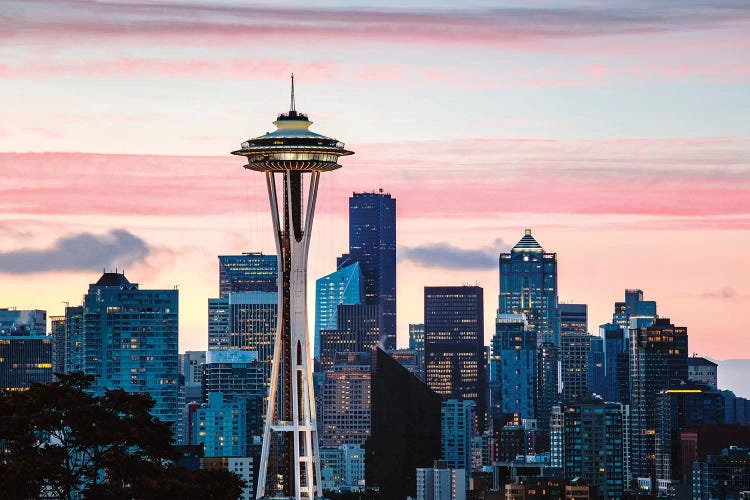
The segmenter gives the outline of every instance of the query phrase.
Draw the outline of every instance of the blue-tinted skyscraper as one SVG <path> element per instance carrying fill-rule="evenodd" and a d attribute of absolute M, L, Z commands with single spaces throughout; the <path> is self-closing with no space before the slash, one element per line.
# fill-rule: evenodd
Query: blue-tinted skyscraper
<path fill-rule="evenodd" d="M 564 406 L 562 411 L 564 440 L 564 468 L 566 478 L 581 478 L 596 486 L 601 498 L 621 498 L 623 491 L 628 484 L 625 474 L 623 442 L 627 426 L 622 405 L 618 403 L 604 402 L 600 400 L 590 400 L 586 401 L 573 401 Z"/>
<path fill-rule="evenodd" d="M 178 380 L 179 376 L 178 337 L 178 293 L 177 289 L 161 290 L 144 290 L 139 288 L 138 284 L 129 282 L 122 273 L 104 273 L 97 283 L 90 285 L 82 307 L 70 307 L 66 309 L 66 335 L 76 336 L 66 344 L 74 346 L 73 356 L 68 355 L 66 371 L 81 370 L 96 377 L 91 388 L 94 392 L 101 393 L 106 389 L 122 389 L 128 392 L 149 394 L 156 402 L 151 414 L 163 421 L 178 422 Z"/>
<path fill-rule="evenodd" d="M 483 288 L 475 286 L 450 286 L 446 287 L 424 287 L 425 356 L 426 383 L 437 393 L 451 399 L 474 400 L 476 404 L 480 432 L 484 429 L 484 423 L 486 412 L 483 305 Z"/>
<path fill-rule="evenodd" d="M 277 292 L 277 279 L 278 271 L 276 255 L 266 255 L 256 252 L 237 255 L 231 255 L 219 256 L 219 289 L 221 298 L 227 297 L 230 293 L 243 292 Z"/>
<path fill-rule="evenodd" d="M 367 304 L 378 304 L 382 305 L 380 333 L 382 346 L 386 349 L 396 350 L 396 200 L 382 190 L 377 193 L 354 193 L 349 200 L 349 253 L 341 255 L 336 266 L 340 269 L 358 261 L 364 278 L 365 300 Z"/>
<path fill-rule="evenodd" d="M 348 265 L 340 268 L 335 272 L 316 280 L 315 341 L 315 351 L 314 355 L 316 359 L 320 359 L 320 330 L 336 330 L 338 326 L 337 318 L 338 306 L 342 304 L 352 305 L 362 303 L 364 299 L 364 279 L 359 262 Z"/>
<path fill-rule="evenodd" d="M 625 289 L 625 302 L 615 302 L 612 323 L 624 329 L 633 326 L 633 327 L 644 328 L 649 326 L 657 316 L 657 309 L 655 301 L 643 301 L 643 291 L 639 289 Z M 631 324 L 631 319 L 637 319 L 636 324 Z"/>
<path fill-rule="evenodd" d="M 531 230 L 527 229 L 522 239 L 507 253 L 501 253 L 499 260 L 500 281 L 499 314 L 525 314 L 531 330 L 535 333 L 538 345 L 544 342 L 560 345 L 559 324 L 557 317 L 557 259 L 555 253 L 547 253 L 531 235 Z"/>
<path fill-rule="evenodd" d="M 472 446 L 473 436 L 477 434 L 475 409 L 476 405 L 474 401 L 449 399 L 443 402 L 441 408 L 441 436 L 443 459 L 450 468 L 463 469 L 470 473 L 472 468 Z"/>
<path fill-rule="evenodd" d="M 492 387 L 491 397 L 492 401 L 491 415 L 493 419 L 499 419 L 504 414 L 518 413 L 522 419 L 530 419 L 535 418 L 534 409 L 536 369 L 536 341 L 534 333 L 528 329 L 524 315 L 504 314 L 499 314 L 496 319 L 496 329 L 492 341 L 491 381 Z"/>

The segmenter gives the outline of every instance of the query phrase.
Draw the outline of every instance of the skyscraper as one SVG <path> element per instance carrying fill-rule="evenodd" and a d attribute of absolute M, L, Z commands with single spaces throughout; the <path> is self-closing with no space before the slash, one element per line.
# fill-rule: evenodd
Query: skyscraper
<path fill-rule="evenodd" d="M 442 458 L 447 464 L 449 468 L 465 470 L 470 473 L 472 469 L 472 448 L 473 438 L 477 433 L 475 409 L 476 405 L 475 401 L 450 399 L 442 402 L 441 411 L 441 426 Z"/>
<path fill-rule="evenodd" d="M 274 236 L 278 257 L 279 327 L 276 336 L 258 482 L 258 496 L 288 496 L 297 499 L 322 497 L 315 403 L 306 313 L 307 261 L 320 174 L 340 168 L 337 158 L 354 153 L 345 149 L 343 142 L 309 131 L 311 122 L 305 114 L 295 111 L 293 79 L 290 112 L 280 114 L 274 124 L 278 130 L 246 141 L 233 154 L 246 157 L 248 162 L 245 168 L 264 174 L 267 182 Z M 269 457 L 278 456 L 276 473 L 268 474 Z M 280 445 L 277 453 L 271 452 L 272 441 Z M 276 180 L 281 180 L 282 188 L 277 190 Z"/>
<path fill-rule="evenodd" d="M 425 287 L 424 292 L 425 353 L 426 383 L 437 393 L 451 399 L 476 401 L 479 430 L 483 432 L 486 412 L 485 390 L 484 353 L 483 289 L 477 286 L 449 286 L 445 287 Z"/>
<path fill-rule="evenodd" d="M 553 406 L 559 403 L 561 398 L 559 392 L 559 348 L 554 344 L 545 342 L 537 346 L 535 395 L 534 402 L 535 408 L 534 413 L 538 423 L 539 430 L 548 433 L 551 414 Z"/>
<path fill-rule="evenodd" d="M 364 277 L 365 303 L 382 305 L 380 328 L 381 328 L 381 343 L 384 349 L 396 350 L 396 200 L 381 190 L 376 193 L 353 193 L 349 200 L 349 252 L 338 259 L 337 267 L 340 269 L 358 261 Z"/>
<path fill-rule="evenodd" d="M 560 350 L 562 393 L 563 400 L 582 399 L 588 397 L 588 386 L 587 382 L 589 357 L 591 348 L 591 341 L 588 330 L 587 304 L 559 304 L 560 324 L 560 337 L 561 341 Z"/>
<path fill-rule="evenodd" d="M 226 297 L 208 299 L 209 323 L 208 345 L 209 351 L 233 350 L 256 351 L 259 362 L 263 365 L 266 379 L 270 381 L 271 369 L 273 354 L 273 344 L 277 327 L 278 305 L 278 294 L 274 292 L 257 292 L 249 292 L 231 293 Z"/>
<path fill-rule="evenodd" d="M 338 353 L 331 369 L 325 372 L 325 377 L 321 399 L 321 446 L 335 446 L 347 444 L 358 445 L 363 445 L 370 432 L 371 355 L 369 351 L 357 353 Z"/>
<path fill-rule="evenodd" d="M 657 315 L 656 301 L 643 301 L 643 291 L 639 289 L 625 289 L 625 300 L 622 302 L 615 302 L 612 323 L 624 329 L 631 327 L 637 328 L 642 327 L 648 327 Z M 635 324 L 631 325 L 631 319 L 636 319 Z"/>
<path fill-rule="evenodd" d="M 533 237 L 529 228 L 522 239 L 507 253 L 501 253 L 499 260 L 500 284 L 499 306 L 498 314 L 525 314 L 530 328 L 536 334 L 537 344 L 544 342 L 559 345 L 559 325 L 557 317 L 558 294 L 557 289 L 557 260 L 556 253 L 547 253 Z"/>
<path fill-rule="evenodd" d="M 331 369 L 338 354 L 351 354 L 368 351 L 379 345 L 380 339 L 379 323 L 382 306 L 378 304 L 340 304 L 337 308 L 337 328 L 333 330 L 321 330 L 320 355 L 320 370 L 325 371 Z"/>
<path fill-rule="evenodd" d="M 620 498 L 628 483 L 624 475 L 624 464 L 623 437 L 626 427 L 623 417 L 622 404 L 606 402 L 599 400 L 580 400 L 570 402 L 563 407 L 562 413 L 564 433 L 564 469 L 566 478 L 579 477 L 596 486 L 601 498 Z"/>
<path fill-rule="evenodd" d="M 95 377 L 91 390 L 96 393 L 103 393 L 105 389 L 122 389 L 127 392 L 148 393 L 156 402 L 151 414 L 164 421 L 175 423 L 178 418 L 178 293 L 176 289 L 148 290 L 140 289 L 138 284 L 129 282 L 123 273 L 105 272 L 96 283 L 90 285 L 82 307 L 66 307 L 65 344 L 71 348 L 66 357 L 66 372 L 80 370 Z"/>
<path fill-rule="evenodd" d="M 23 390 L 35 383 L 45 383 L 53 380 L 53 337 L 46 335 L 46 312 L 41 310 L 32 310 L 0 309 L 0 389 L 13 390 Z"/>
<path fill-rule="evenodd" d="M 320 360 L 320 330 L 336 330 L 338 326 L 338 306 L 343 304 L 348 305 L 361 304 L 364 300 L 364 280 L 359 261 L 340 268 L 334 272 L 317 280 L 316 287 L 315 332 L 315 358 Z"/>
<path fill-rule="evenodd" d="M 252 252 L 239 255 L 229 255 L 219 256 L 219 284 L 220 298 L 227 297 L 230 293 L 245 292 L 277 292 L 277 255 L 265 255 L 259 252 Z"/>
<path fill-rule="evenodd" d="M 524 419 L 535 418 L 536 345 L 535 334 L 528 329 L 524 314 L 498 314 L 496 320 L 496 330 L 492 340 L 491 384 L 493 389 L 491 396 L 492 401 L 491 418 L 496 419 L 502 419 L 502 414 L 517 414 Z"/>
<path fill-rule="evenodd" d="M 635 476 L 655 478 L 656 469 L 655 458 L 655 439 L 659 417 L 658 398 L 660 391 L 677 386 L 687 381 L 687 357 L 688 339 L 687 328 L 673 325 L 668 318 L 657 318 L 650 327 L 631 329 L 630 348 L 630 397 L 632 421 L 631 440 L 632 471 Z"/>

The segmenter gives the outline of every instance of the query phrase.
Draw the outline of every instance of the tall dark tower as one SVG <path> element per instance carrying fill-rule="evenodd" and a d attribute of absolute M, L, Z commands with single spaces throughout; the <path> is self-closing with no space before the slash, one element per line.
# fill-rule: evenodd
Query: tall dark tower
<path fill-rule="evenodd" d="M 340 168 L 338 157 L 352 154 L 340 141 L 309 131 L 311 123 L 306 115 L 295 111 L 293 75 L 290 112 L 280 114 L 274 124 L 278 130 L 242 143 L 241 149 L 231 153 L 248 158 L 247 169 L 264 173 L 266 177 L 278 259 L 278 273 L 279 317 L 276 337 L 257 488 L 257 498 L 282 496 L 298 500 L 320 498 L 322 494 L 315 403 L 313 391 L 311 358 L 308 338 L 306 301 L 307 259 L 320 174 Z M 280 443 L 280 449 L 271 456 L 278 461 L 268 484 L 269 453 L 272 443 Z"/>
<path fill-rule="evenodd" d="M 376 304 L 381 307 L 378 313 L 381 347 L 387 350 L 396 350 L 396 199 L 381 190 L 376 193 L 353 193 L 349 200 L 349 253 L 342 255 L 336 264 L 339 269 L 355 262 L 359 263 L 364 278 L 365 300 L 366 304 Z"/>

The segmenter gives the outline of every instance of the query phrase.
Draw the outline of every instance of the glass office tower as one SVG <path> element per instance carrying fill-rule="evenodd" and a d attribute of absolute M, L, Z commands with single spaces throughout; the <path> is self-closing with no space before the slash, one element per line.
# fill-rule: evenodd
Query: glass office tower
<path fill-rule="evenodd" d="M 349 253 L 342 255 L 336 265 L 340 269 L 355 262 L 359 263 L 364 277 L 365 302 L 369 304 L 378 304 L 382 305 L 381 318 L 381 345 L 388 350 L 396 350 L 396 200 L 382 191 L 375 193 L 354 193 L 349 200 Z"/>
<path fill-rule="evenodd" d="M 541 246 L 533 237 L 529 228 L 522 239 L 507 253 L 501 253 L 499 260 L 500 281 L 499 314 L 524 314 L 532 331 L 536 334 L 537 344 L 545 343 L 560 344 L 559 322 L 557 316 L 558 295 L 557 290 L 557 254 L 545 252 Z"/>

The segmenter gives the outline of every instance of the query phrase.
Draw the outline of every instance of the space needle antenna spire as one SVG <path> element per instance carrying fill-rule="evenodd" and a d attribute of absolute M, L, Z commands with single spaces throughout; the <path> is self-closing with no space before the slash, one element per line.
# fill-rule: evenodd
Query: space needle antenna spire
<path fill-rule="evenodd" d="M 296 112 L 293 75 L 291 75 L 291 99 L 289 112 L 279 114 L 274 124 L 277 130 L 243 142 L 240 149 L 231 153 L 247 159 L 246 169 L 262 174 L 266 178 L 278 267 L 278 319 L 273 341 L 273 353 L 256 494 L 256 498 L 282 498 L 298 500 L 318 500 L 322 498 L 322 489 L 318 432 L 312 376 L 312 362 L 307 325 L 307 263 L 317 194 L 321 174 L 340 168 L 339 157 L 353 154 L 338 140 L 310 131 L 311 122 L 306 113 Z"/>
<path fill-rule="evenodd" d="M 291 96 L 290 111 L 296 111 L 295 102 L 294 78 L 294 74 L 292 73 L 291 73 Z"/>

